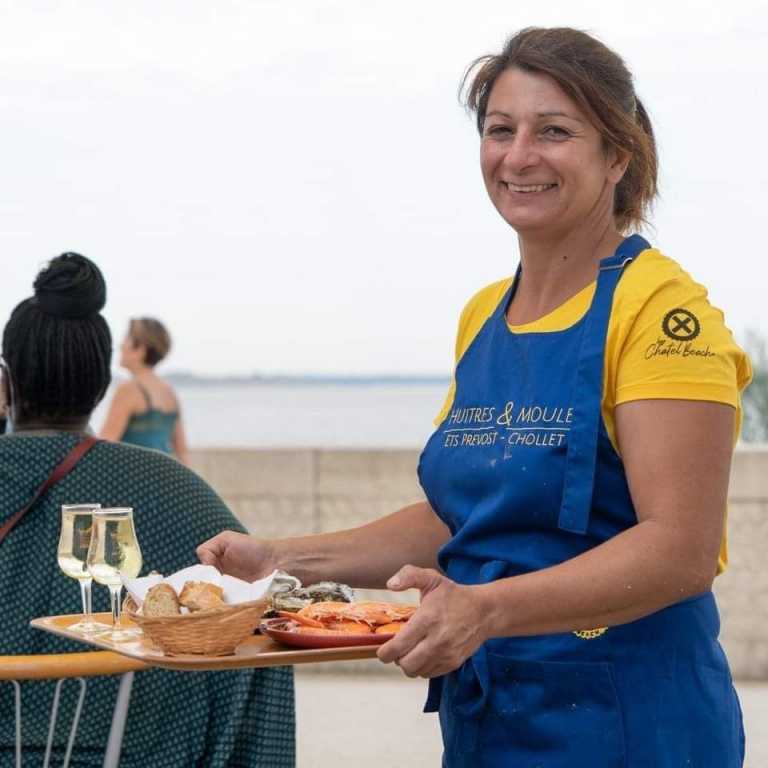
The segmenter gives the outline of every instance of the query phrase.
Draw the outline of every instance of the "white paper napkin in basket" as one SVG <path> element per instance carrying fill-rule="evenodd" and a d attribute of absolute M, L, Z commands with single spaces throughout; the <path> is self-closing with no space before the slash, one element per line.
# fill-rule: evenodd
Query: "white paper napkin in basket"
<path fill-rule="evenodd" d="M 211 583 L 222 587 L 224 601 L 228 604 L 236 604 L 260 599 L 279 589 L 284 589 L 286 575 L 277 570 L 262 579 L 250 583 L 228 575 L 221 574 L 215 567 L 207 565 L 195 565 L 176 572 L 166 577 L 154 574 L 134 579 L 122 578 L 123 584 L 136 603 L 140 607 L 148 590 L 157 584 L 167 583 L 179 594 L 187 581 L 199 581 Z M 297 582 L 293 577 L 286 577 Z M 186 613 L 186 608 L 181 609 Z"/>

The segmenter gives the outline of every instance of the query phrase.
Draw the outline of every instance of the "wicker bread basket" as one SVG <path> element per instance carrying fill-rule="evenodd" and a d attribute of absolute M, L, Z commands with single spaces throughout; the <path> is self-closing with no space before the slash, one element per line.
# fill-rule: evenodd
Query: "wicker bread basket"
<path fill-rule="evenodd" d="M 214 656 L 232 655 L 237 646 L 253 633 L 268 605 L 268 598 L 213 609 L 166 617 L 146 617 L 137 612 L 137 606 L 129 595 L 124 602 L 124 612 L 165 654 L 172 655 L 194 654 Z"/>

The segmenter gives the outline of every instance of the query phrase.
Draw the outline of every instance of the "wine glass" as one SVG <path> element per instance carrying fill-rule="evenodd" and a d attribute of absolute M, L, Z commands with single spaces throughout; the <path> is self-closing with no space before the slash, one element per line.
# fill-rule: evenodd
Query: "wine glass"
<path fill-rule="evenodd" d="M 94 581 L 109 588 L 113 623 L 110 631 L 103 636 L 117 642 L 133 639 L 139 633 L 135 630 L 120 630 L 122 577 L 133 578 L 138 577 L 142 564 L 142 558 L 133 523 L 133 509 L 128 507 L 120 508 L 104 508 L 93 511 L 93 525 L 91 539 L 86 561 Z"/>
<path fill-rule="evenodd" d="M 86 561 L 91 537 L 93 511 L 100 508 L 101 504 L 76 504 L 74 505 L 61 505 L 61 528 L 57 554 L 58 565 L 64 574 L 77 580 L 80 586 L 82 606 L 82 619 L 77 623 L 70 625 L 69 629 L 91 634 L 109 629 L 107 625 L 92 621 L 91 596 L 92 577 L 88 569 Z"/>

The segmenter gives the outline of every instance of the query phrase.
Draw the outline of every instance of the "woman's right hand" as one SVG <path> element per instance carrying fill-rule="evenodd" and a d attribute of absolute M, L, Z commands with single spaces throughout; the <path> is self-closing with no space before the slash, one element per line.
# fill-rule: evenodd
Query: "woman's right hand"
<path fill-rule="evenodd" d="M 202 543 L 196 550 L 198 558 L 202 564 L 211 565 L 223 573 L 248 581 L 252 581 L 270 574 L 276 567 L 273 549 L 268 541 L 258 539 L 250 535 L 232 531 L 225 531 Z"/>

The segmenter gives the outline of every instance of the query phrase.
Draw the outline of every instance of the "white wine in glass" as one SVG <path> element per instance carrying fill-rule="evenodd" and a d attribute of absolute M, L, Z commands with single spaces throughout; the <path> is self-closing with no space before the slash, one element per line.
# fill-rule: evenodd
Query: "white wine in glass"
<path fill-rule="evenodd" d="M 58 564 L 64 574 L 78 581 L 80 586 L 83 618 L 79 621 L 68 628 L 90 634 L 110 629 L 107 625 L 92 621 L 91 592 L 92 578 L 86 562 L 91 536 L 93 511 L 100 508 L 100 504 L 78 504 L 76 505 L 61 505 L 61 528 L 57 554 Z"/>
<path fill-rule="evenodd" d="M 120 628 L 122 577 L 133 578 L 138 577 L 142 564 L 142 558 L 133 523 L 133 508 L 105 508 L 93 511 L 93 524 L 90 544 L 86 560 L 89 571 L 96 582 L 109 587 L 113 622 L 112 630 L 104 636 L 116 642 L 135 638 L 138 632 L 134 630 L 124 630 Z"/>

